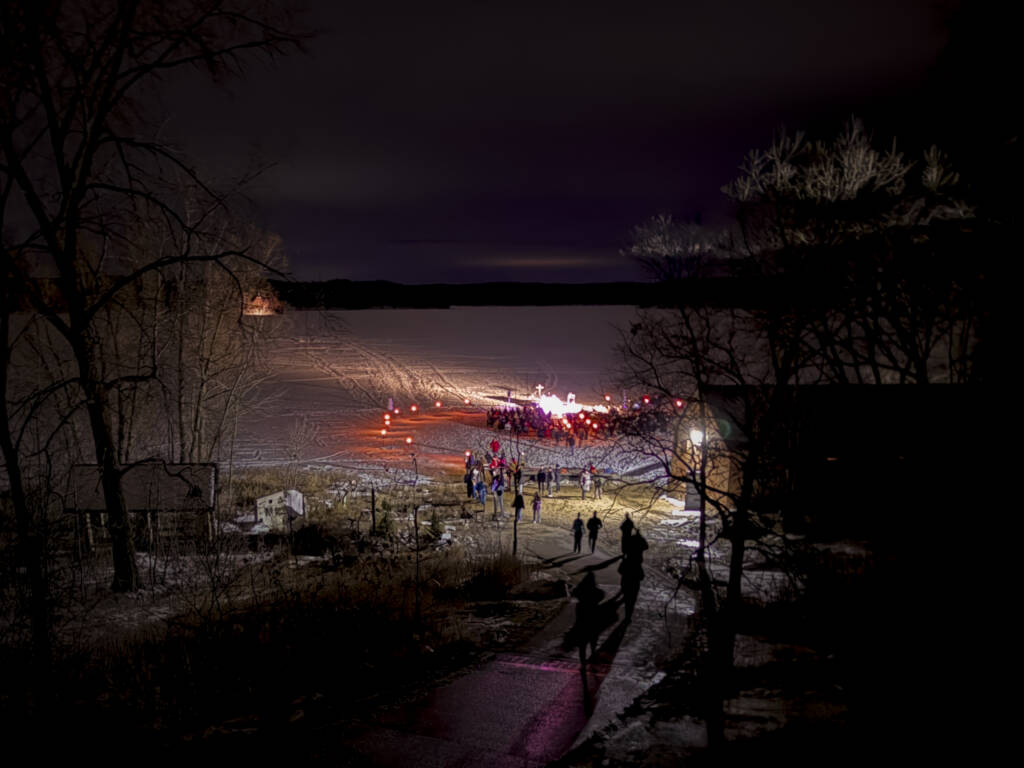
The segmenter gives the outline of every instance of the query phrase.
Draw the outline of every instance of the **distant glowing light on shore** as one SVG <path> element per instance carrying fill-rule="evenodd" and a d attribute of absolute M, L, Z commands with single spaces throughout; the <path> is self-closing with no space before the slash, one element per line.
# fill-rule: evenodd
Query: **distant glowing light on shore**
<path fill-rule="evenodd" d="M 470 398 L 464 398 L 464 404 L 469 405 L 470 403 Z"/>
<path fill-rule="evenodd" d="M 381 436 L 383 437 L 387 435 L 387 429 L 381 429 L 380 432 Z"/>
<path fill-rule="evenodd" d="M 407 445 L 411 445 L 413 443 L 413 439 L 411 436 L 405 438 L 405 442 Z"/>
<path fill-rule="evenodd" d="M 418 406 L 414 404 L 410 407 L 410 410 L 413 412 L 417 412 L 418 410 Z"/>
<path fill-rule="evenodd" d="M 438 408 L 442 407 L 442 403 L 439 399 L 437 402 L 436 400 L 434 406 Z"/>

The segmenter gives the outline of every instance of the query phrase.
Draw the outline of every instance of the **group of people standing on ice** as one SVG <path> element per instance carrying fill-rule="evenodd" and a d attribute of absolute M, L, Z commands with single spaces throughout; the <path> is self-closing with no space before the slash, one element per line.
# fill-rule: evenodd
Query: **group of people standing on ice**
<path fill-rule="evenodd" d="M 538 439 L 554 439 L 556 446 L 563 441 L 572 449 L 577 443 L 581 444 L 588 439 L 612 437 L 616 431 L 616 426 L 620 416 L 614 407 L 608 414 L 589 411 L 561 416 L 547 412 L 535 405 L 528 403 L 522 406 L 491 407 L 487 413 L 487 426 L 514 436 L 534 436 Z"/>

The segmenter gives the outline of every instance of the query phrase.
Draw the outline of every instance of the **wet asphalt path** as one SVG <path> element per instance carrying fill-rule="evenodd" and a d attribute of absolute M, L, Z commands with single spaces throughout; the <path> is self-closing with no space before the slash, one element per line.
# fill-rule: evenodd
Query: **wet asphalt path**
<path fill-rule="evenodd" d="M 425 768 L 460 766 L 541 766 L 559 757 L 596 728 L 603 726 L 655 680 L 657 672 L 652 661 L 654 646 L 665 641 L 666 626 L 678 633 L 691 607 L 681 600 L 669 603 L 668 620 L 662 614 L 666 590 L 653 573 L 645 582 L 632 623 L 623 623 L 621 601 L 614 598 L 619 589 L 618 561 L 607 541 L 592 555 L 573 556 L 566 544 L 566 533 L 544 526 L 531 527 L 522 538 L 527 554 L 548 565 L 564 567 L 575 584 L 591 569 L 605 595 L 599 649 L 582 670 L 577 649 L 566 644 L 565 636 L 575 620 L 575 601 L 567 600 L 558 615 L 524 645 L 514 651 L 500 653 L 480 667 L 430 692 L 425 697 L 379 716 L 376 720 L 349 724 L 344 739 L 345 745 L 374 766 L 421 766 Z"/>

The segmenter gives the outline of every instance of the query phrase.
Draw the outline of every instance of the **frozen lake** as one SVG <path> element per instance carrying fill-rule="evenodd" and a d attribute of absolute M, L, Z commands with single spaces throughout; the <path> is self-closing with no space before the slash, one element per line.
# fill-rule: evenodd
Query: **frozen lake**
<path fill-rule="evenodd" d="M 625 306 L 569 306 L 565 307 L 458 307 L 446 310 L 302 311 L 265 319 L 275 339 L 272 354 L 273 374 L 263 389 L 264 402 L 240 432 L 236 455 L 244 465 L 292 461 L 344 465 L 407 465 L 411 448 L 403 441 L 410 436 L 421 463 L 457 467 L 464 449 L 479 449 L 492 433 L 483 429 L 485 408 L 504 401 L 508 390 L 521 399 L 529 397 L 538 383 L 563 398 L 572 391 L 582 403 L 598 403 L 605 392 L 614 392 L 618 329 L 627 327 L 636 310 Z M 379 435 L 389 397 L 402 411 L 388 436 Z M 411 416 L 408 407 L 416 403 L 420 412 Z"/>

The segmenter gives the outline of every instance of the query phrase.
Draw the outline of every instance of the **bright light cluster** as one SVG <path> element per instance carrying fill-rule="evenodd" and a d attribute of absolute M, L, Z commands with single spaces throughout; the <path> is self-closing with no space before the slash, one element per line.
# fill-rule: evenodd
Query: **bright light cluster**
<path fill-rule="evenodd" d="M 555 395 L 542 395 L 538 401 L 538 406 L 548 414 L 553 414 L 559 417 L 563 416 L 568 413 L 575 414 L 582 410 L 582 406 L 574 401 L 564 402 Z"/>

